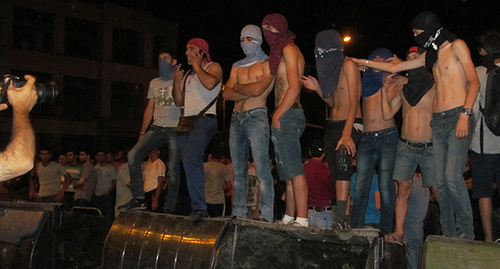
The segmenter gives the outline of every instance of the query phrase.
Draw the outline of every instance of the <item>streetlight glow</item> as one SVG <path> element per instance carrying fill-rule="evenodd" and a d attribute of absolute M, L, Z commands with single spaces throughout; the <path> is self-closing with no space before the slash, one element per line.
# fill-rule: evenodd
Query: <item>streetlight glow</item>
<path fill-rule="evenodd" d="M 351 38 L 350 36 L 346 36 L 343 38 L 343 42 L 347 42 L 345 43 L 350 42 Z"/>

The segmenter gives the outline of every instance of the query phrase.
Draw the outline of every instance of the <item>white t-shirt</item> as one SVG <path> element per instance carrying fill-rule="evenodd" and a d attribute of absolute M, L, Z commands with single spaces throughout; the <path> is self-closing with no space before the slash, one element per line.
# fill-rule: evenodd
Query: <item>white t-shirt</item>
<path fill-rule="evenodd" d="M 94 193 L 96 197 L 97 196 L 101 196 L 103 195 L 111 188 L 113 180 L 116 180 L 117 176 L 116 175 L 116 171 L 113 165 L 112 165 L 108 163 L 104 166 L 101 166 L 101 164 L 97 164 L 94 168 L 96 169 L 97 175 L 97 181 Z"/>
<path fill-rule="evenodd" d="M 156 189 L 158 186 L 158 177 L 165 177 L 166 167 L 164 163 L 161 159 L 158 159 L 153 162 L 149 162 L 149 160 L 146 164 L 146 167 L 144 171 L 144 192 L 149 192 Z"/>
<path fill-rule="evenodd" d="M 58 194 L 61 189 L 61 176 L 66 175 L 66 168 L 57 162 L 52 161 L 46 166 L 43 165 L 42 162 L 38 162 L 35 167 L 37 175 L 39 179 L 39 197 L 44 197 Z"/>
<path fill-rule="evenodd" d="M 164 127 L 177 127 L 180 114 L 180 108 L 175 106 L 173 96 L 172 98 L 173 80 L 164 81 L 159 78 L 155 78 L 150 82 L 147 99 L 153 99 L 154 105 L 154 119 L 153 124 L 157 126 Z"/>
<path fill-rule="evenodd" d="M 470 149 L 477 153 L 481 153 L 480 146 L 480 130 L 482 113 L 480 111 L 479 106 L 479 102 L 484 109 L 485 103 L 485 99 L 487 79 L 487 68 L 483 66 L 477 66 L 476 70 L 481 86 L 474 105 L 473 110 L 475 119 L 475 123 L 474 132 L 471 142 Z M 485 154 L 500 154 L 500 137 L 493 134 L 489 129 L 483 121 L 483 138 L 484 142 L 483 149 Z"/>

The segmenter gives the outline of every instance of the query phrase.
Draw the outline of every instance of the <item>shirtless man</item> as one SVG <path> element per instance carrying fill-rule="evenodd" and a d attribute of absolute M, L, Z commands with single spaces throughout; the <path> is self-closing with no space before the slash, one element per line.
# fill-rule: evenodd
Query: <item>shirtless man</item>
<path fill-rule="evenodd" d="M 276 75 L 275 90 L 276 109 L 272 118 L 272 139 L 275 148 L 277 168 L 281 180 L 287 180 L 287 187 L 285 200 L 286 204 L 285 216 L 283 218 L 283 223 L 292 223 L 296 212 L 296 223 L 303 226 L 308 226 L 307 217 L 308 188 L 303 169 L 301 154 L 300 138 L 305 128 L 305 116 L 300 103 L 300 96 L 301 84 L 299 80 L 303 74 L 305 60 L 299 48 L 293 42 L 295 35 L 288 30 L 288 22 L 282 15 L 275 13 L 266 16 L 262 22 L 262 27 L 265 38 L 270 47 L 269 67 L 272 75 Z"/>
<path fill-rule="evenodd" d="M 408 200 L 412 190 L 414 175 L 418 165 L 420 169 L 424 186 L 436 186 L 432 140 L 432 129 L 429 124 L 432 117 L 432 104 L 434 97 L 434 81 L 430 72 L 424 67 L 408 71 L 408 78 L 404 77 L 391 75 L 387 77 L 384 84 L 398 83 L 395 80 L 401 80 L 405 84 L 393 89 L 397 91 L 391 101 L 388 97 L 387 87 L 382 88 L 382 110 L 384 119 L 390 119 L 402 108 L 403 121 L 400 139 L 398 143 L 397 152 L 394 168 L 393 178 L 398 184 L 398 191 L 395 208 L 396 227 L 393 233 L 385 236 L 386 240 L 402 243 L 405 229 L 405 223 L 408 207 Z M 414 265 L 413 268 L 417 268 L 419 248 L 423 238 L 423 221 L 419 231 L 415 231 L 410 234 L 420 234 L 417 239 L 409 235 L 408 241 L 409 256 L 414 258 L 408 263 Z M 421 48 L 412 46 L 408 53 L 407 60 L 414 59 L 426 51 Z M 418 207 L 427 207 L 428 201 L 418 201 Z M 425 218 L 425 214 L 421 219 Z"/>
<path fill-rule="evenodd" d="M 266 100 L 273 87 L 273 78 L 270 74 L 268 57 L 262 50 L 262 32 L 258 26 L 250 24 L 242 29 L 240 37 L 241 46 L 247 57 L 233 64 L 229 79 L 226 83 L 223 93 L 224 100 L 235 101 L 231 123 L 229 141 L 234 177 L 234 187 L 235 193 L 233 215 L 240 218 L 247 218 L 248 172 L 248 162 L 251 149 L 256 171 L 256 175 L 259 180 L 260 192 L 259 208 L 261 212 L 260 219 L 269 222 L 273 222 L 274 194 L 273 180 L 269 163 L 269 141 L 270 133 L 267 113 Z"/>
<path fill-rule="evenodd" d="M 327 123 L 324 137 L 326 157 L 329 163 L 330 172 L 336 191 L 337 208 L 336 217 L 336 223 L 341 230 L 350 230 L 350 215 L 349 194 L 351 177 L 354 172 L 352 160 L 356 153 L 356 147 L 359 143 L 362 133 L 362 117 L 360 105 L 361 91 L 361 77 L 356 64 L 350 59 L 345 59 L 342 40 L 338 32 L 334 30 L 326 30 L 317 34 L 315 56 L 319 82 L 312 76 L 303 76 L 302 81 L 305 87 L 316 91 L 321 98 L 331 107 L 330 119 Z"/>
<path fill-rule="evenodd" d="M 425 48 L 433 48 L 414 59 L 398 63 L 380 63 L 367 60 L 354 59 L 358 64 L 394 73 L 418 68 L 422 66 L 432 67 L 435 81 L 435 95 L 432 106 L 433 114 L 431 124 L 432 128 L 436 178 L 438 186 L 439 200 L 441 213 L 440 220 L 443 235 L 470 239 L 474 239 L 472 212 L 467 190 L 462 175 L 464 171 L 470 137 L 469 132 L 472 121 L 472 108 L 479 90 L 479 81 L 466 43 L 462 40 L 458 39 L 444 28 L 435 14 L 425 11 L 415 17 L 412 23 L 412 27 L 416 42 Z"/>
<path fill-rule="evenodd" d="M 355 229 L 363 227 L 366 208 L 368 204 L 369 194 L 375 167 L 378 169 L 379 181 L 379 189 L 381 198 L 380 221 L 379 227 L 383 232 L 388 233 L 392 231 L 393 226 L 395 195 L 395 191 L 392 177 L 396 152 L 396 147 L 399 135 L 393 118 L 384 119 L 382 115 L 381 101 L 382 99 L 382 91 L 380 90 L 383 86 L 396 87 L 403 82 L 399 81 L 389 85 L 382 83 L 383 78 L 389 74 L 378 70 L 369 69 L 365 71 L 362 80 L 362 93 L 363 99 L 362 106 L 364 130 L 357 152 L 357 170 L 355 188 L 355 193 L 352 218 L 352 225 Z M 371 53 L 369 57 L 372 61 L 383 62 L 392 57 L 393 55 L 388 49 L 382 48 L 378 48 Z M 389 93 L 394 93 L 394 90 L 388 90 Z M 392 100 L 392 95 L 388 97 Z"/>

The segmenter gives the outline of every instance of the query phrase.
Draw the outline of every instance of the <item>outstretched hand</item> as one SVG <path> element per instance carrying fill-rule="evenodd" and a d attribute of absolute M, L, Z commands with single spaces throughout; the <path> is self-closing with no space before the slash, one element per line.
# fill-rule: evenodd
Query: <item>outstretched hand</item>
<path fill-rule="evenodd" d="M 20 88 L 14 88 L 13 84 L 10 85 L 7 91 L 8 100 L 11 105 L 13 109 L 17 109 L 23 111 L 30 111 L 36 103 L 38 98 L 38 94 L 34 85 L 36 80 L 32 75 L 26 75 L 25 78 L 27 81 L 25 85 Z M 4 109 L 8 106 L 4 103 L 1 107 Z"/>

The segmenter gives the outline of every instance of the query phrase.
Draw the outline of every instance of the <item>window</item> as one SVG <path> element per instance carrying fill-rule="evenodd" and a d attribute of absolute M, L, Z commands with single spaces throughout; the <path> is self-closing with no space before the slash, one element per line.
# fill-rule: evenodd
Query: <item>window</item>
<path fill-rule="evenodd" d="M 116 27 L 113 30 L 113 61 L 119 63 L 142 66 L 144 57 L 143 39 L 142 35 L 138 32 L 128 29 Z"/>
<path fill-rule="evenodd" d="M 143 86 L 141 85 L 134 84 L 122 82 L 112 82 L 111 89 L 111 118 L 119 120 L 140 120 L 143 115 L 144 104 L 143 91 Z"/>
<path fill-rule="evenodd" d="M 97 117 L 97 104 L 100 103 L 97 96 L 98 80 L 78 77 L 66 76 L 64 78 L 64 89 L 62 99 L 64 100 L 63 107 L 64 118 L 69 119 L 74 119 L 92 121 Z"/>
<path fill-rule="evenodd" d="M 100 27 L 98 23 L 74 18 L 67 17 L 65 24 L 65 42 L 64 55 L 71 56 L 94 60 L 100 60 L 102 53 L 102 36 Z"/>
<path fill-rule="evenodd" d="M 53 52 L 54 27 L 54 15 L 49 13 L 42 12 L 24 8 L 15 7 L 14 13 L 13 32 L 13 47 L 25 50 L 44 52 Z"/>

